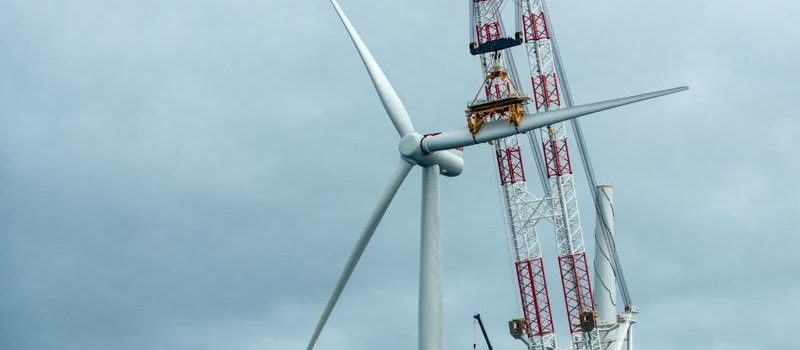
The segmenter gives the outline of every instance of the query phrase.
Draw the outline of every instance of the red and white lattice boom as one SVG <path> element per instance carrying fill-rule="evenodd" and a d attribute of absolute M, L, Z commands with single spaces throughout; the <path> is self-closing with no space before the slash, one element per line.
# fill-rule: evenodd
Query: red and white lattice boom
<path fill-rule="evenodd" d="M 594 318 L 594 303 L 589 269 L 578 208 L 568 141 L 564 123 L 559 123 L 540 129 L 541 150 L 531 150 L 540 153 L 544 169 L 540 172 L 546 179 L 546 192 L 541 200 L 528 191 L 521 149 L 517 135 L 494 142 L 495 154 L 515 262 L 515 268 L 526 333 L 531 349 L 555 349 L 557 344 L 540 245 L 535 226 L 542 218 L 549 218 L 554 225 L 559 267 L 573 350 L 599 349 L 600 343 L 597 329 L 587 326 L 587 318 Z M 542 112 L 562 108 L 562 102 L 551 32 L 542 0 L 520 0 L 516 2 L 518 30 L 514 37 L 505 37 L 501 14 L 503 0 L 472 0 L 471 9 L 472 20 L 471 27 L 472 32 L 471 53 L 479 55 L 484 77 L 498 70 L 511 71 L 511 81 L 487 81 L 483 87 L 486 100 L 475 100 L 473 104 L 502 100 L 522 88 L 514 80 L 516 74 L 509 48 L 523 43 L 528 59 L 532 92 L 531 110 Z"/>

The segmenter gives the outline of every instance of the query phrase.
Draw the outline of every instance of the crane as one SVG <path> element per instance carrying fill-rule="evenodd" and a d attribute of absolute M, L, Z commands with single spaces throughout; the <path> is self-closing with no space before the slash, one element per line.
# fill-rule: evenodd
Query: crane
<path fill-rule="evenodd" d="M 528 190 L 519 137 L 514 135 L 494 141 L 494 152 L 504 207 L 504 214 L 509 232 L 521 306 L 523 311 L 524 327 L 531 349 L 545 350 L 557 348 L 557 341 L 554 327 L 541 247 L 536 227 L 539 220 L 554 217 L 550 199 L 538 198 Z M 519 110 L 528 101 L 521 98 L 520 83 L 509 49 L 522 43 L 521 33 L 517 32 L 513 38 L 505 35 L 500 12 L 503 0 L 470 0 L 471 26 L 470 54 L 479 56 L 484 82 L 467 110 L 467 123 L 474 134 L 484 122 L 499 119 L 506 119 L 513 123 L 519 123 Z"/>
<path fill-rule="evenodd" d="M 494 146 L 511 231 L 524 318 L 513 320 L 509 323 L 512 336 L 521 339 L 523 332 L 529 335 L 528 347 L 542 350 L 556 348 L 548 295 L 535 223 L 546 217 L 567 227 L 572 219 L 564 209 L 564 193 L 546 192 L 544 198 L 538 199 L 527 191 L 525 184 L 524 170 L 517 135 L 543 128 L 547 129 L 553 144 L 552 128 L 565 121 L 601 111 L 686 90 L 685 86 L 556 110 L 542 110 L 531 116 L 527 110 L 528 97 L 520 90 L 520 81 L 508 50 L 525 42 L 527 35 L 518 30 L 513 38 L 504 36 L 499 10 L 502 0 L 470 0 L 475 33 L 469 51 L 480 56 L 484 75 L 480 90 L 466 110 L 467 127 L 426 135 L 416 131 L 403 104 L 375 59 L 336 0 L 330 1 L 364 64 L 390 120 L 399 135 L 398 146 L 399 160 L 397 168 L 360 234 L 317 322 L 306 348 L 312 350 L 361 257 L 396 193 L 414 166 L 423 167 L 420 249 L 418 328 L 419 349 L 442 350 L 443 311 L 440 243 L 441 237 L 439 207 L 439 176 L 454 177 L 462 173 L 464 164 L 460 148 L 486 143 Z M 564 291 L 568 297 L 565 273 L 573 280 L 577 298 L 583 298 L 585 289 L 591 291 L 587 264 L 581 235 L 579 252 L 571 246 L 570 255 L 559 256 Z M 602 342 L 592 334 L 597 332 L 595 312 L 593 306 L 590 313 L 582 312 L 578 315 L 578 323 L 587 343 L 573 331 L 573 349 Z M 629 319 L 608 326 L 606 336 L 614 329 L 616 338 L 603 339 L 610 349 L 620 350 L 623 336 L 627 337 L 628 350 L 632 348 Z M 609 234 L 604 247 L 613 248 L 613 211 L 607 208 L 612 202 L 610 192 L 596 198 L 608 198 L 602 208 L 602 219 Z M 619 269 L 618 264 L 608 259 L 599 275 L 613 285 L 619 276 L 608 273 L 606 268 Z M 559 161 L 560 149 L 553 148 L 556 172 L 563 171 Z M 554 183 L 561 192 L 564 182 L 558 179 Z M 567 300 L 568 314 L 572 316 L 572 307 Z M 617 310 L 612 306 L 607 309 L 613 315 Z M 584 274 L 588 289 L 582 288 Z M 577 263 L 581 256 L 584 269 Z M 532 321 L 536 322 L 536 329 L 532 330 Z M 569 245 L 573 236 L 567 235 Z M 542 161 L 546 168 L 551 163 Z M 485 99 L 479 97 L 483 91 Z"/>
<path fill-rule="evenodd" d="M 595 327 L 589 327 L 589 322 L 593 323 L 594 301 L 578 206 L 568 139 L 564 123 L 557 123 L 541 129 L 537 138 L 536 132 L 529 133 L 529 138 L 541 148 L 543 156 L 543 164 L 547 181 L 547 191 L 554 199 L 550 203 L 555 211 L 561 214 L 554 217 L 559 268 L 573 349 L 599 349 L 599 335 Z M 537 113 L 563 108 L 551 32 L 543 0 L 519 0 L 518 22 L 522 24 L 523 39 L 527 55 L 533 95 L 533 104 Z"/>
<path fill-rule="evenodd" d="M 487 345 L 488 350 L 493 350 L 493 348 L 489 339 L 483 323 L 480 314 L 475 314 L 473 317 L 478 323 L 480 327 L 482 334 Z M 473 343 L 473 344 L 473 349 L 477 348 L 475 343 Z"/>
<path fill-rule="evenodd" d="M 544 192 L 540 200 L 527 189 L 525 171 L 518 137 L 514 136 L 496 141 L 494 145 L 505 215 L 507 219 L 523 316 L 522 329 L 529 339 L 528 346 L 531 350 L 556 349 L 557 345 L 541 249 L 535 225 L 542 219 L 549 219 L 555 226 L 559 269 L 573 350 L 616 347 L 611 333 L 626 321 L 628 334 L 636 311 L 630 299 L 613 240 L 613 216 L 603 209 L 613 197 L 610 187 L 598 187 L 579 121 L 573 120 L 573 127 L 595 204 L 598 221 L 596 228 L 596 278 L 601 284 L 600 290 L 593 292 L 580 219 L 566 127 L 561 122 L 527 133 Z M 515 0 L 516 29 L 513 36 L 505 36 L 501 12 L 505 0 L 470 0 L 471 31 L 470 53 L 479 56 L 484 77 L 482 88 L 485 100 L 477 96 L 467 108 L 467 123 L 471 132 L 476 133 L 484 122 L 500 118 L 518 126 L 521 116 L 532 112 L 544 112 L 572 106 L 572 98 L 563 69 L 544 0 Z M 510 49 L 523 44 L 527 55 L 532 90 L 531 99 L 524 95 Z M 625 314 L 616 321 L 616 294 L 618 289 L 625 303 Z M 601 323 L 598 328 L 595 294 L 602 298 Z"/>
<path fill-rule="evenodd" d="M 631 299 L 614 240 L 613 213 L 613 187 L 604 185 L 598 185 L 584 138 L 580 120 L 570 120 L 594 203 L 597 220 L 595 228 L 595 282 L 599 284 L 596 290 L 592 291 L 584 252 L 566 245 L 559 246 L 559 262 L 573 260 L 578 264 L 567 264 L 567 269 L 561 264 L 562 279 L 569 316 L 574 349 L 621 349 L 623 340 L 627 342 L 628 349 L 632 349 L 632 332 L 630 328 L 635 321 L 634 316 L 638 311 Z M 545 0 L 514 0 L 518 6 L 517 19 L 522 23 L 536 110 L 540 112 L 573 107 L 573 100 Z M 575 191 L 570 162 L 569 150 L 563 123 L 541 129 L 541 140 L 537 140 L 536 132 L 527 133 L 532 145 L 542 144 L 544 159 L 535 157 L 547 172 L 551 187 L 563 192 L 566 200 L 561 204 L 568 214 L 571 207 L 569 195 Z M 622 315 L 616 316 L 616 293 L 623 297 L 624 309 Z M 558 168 L 563 161 L 568 164 L 569 174 L 558 174 Z M 599 304 L 589 310 L 588 306 L 595 301 Z M 582 239 L 573 233 L 575 239 L 582 245 Z M 563 187 L 556 187 L 559 181 L 563 181 Z M 580 224 L 577 220 L 574 226 L 580 229 Z M 563 216 L 578 218 L 576 205 L 575 216 Z M 579 257 L 570 260 L 570 255 Z M 570 283 L 570 279 L 580 283 Z M 573 285 L 578 288 L 570 289 Z"/>

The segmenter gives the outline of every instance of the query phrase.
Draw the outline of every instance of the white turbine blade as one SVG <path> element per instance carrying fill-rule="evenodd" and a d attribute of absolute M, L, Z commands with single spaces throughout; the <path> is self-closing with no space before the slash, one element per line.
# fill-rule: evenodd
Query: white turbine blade
<path fill-rule="evenodd" d="M 403 160 L 401 160 L 399 165 L 392 178 L 368 220 L 367 223 L 350 255 L 319 320 L 307 347 L 307 350 L 312 350 L 316 342 L 343 290 L 382 218 L 395 195 L 397 191 L 410 171 L 413 165 Z"/>
<path fill-rule="evenodd" d="M 336 11 L 353 42 L 371 78 L 375 88 L 394 126 L 401 137 L 413 131 L 414 131 L 412 123 L 402 102 L 380 67 L 343 11 L 335 0 L 329 0 Z"/>
<path fill-rule="evenodd" d="M 563 109 L 533 114 L 524 117 L 518 128 L 503 120 L 485 123 L 478 133 L 474 135 L 466 128 L 448 131 L 439 134 L 426 137 L 421 142 L 422 150 L 428 153 L 467 146 L 503 138 L 519 133 L 523 133 L 549 125 L 601 111 L 686 90 L 688 86 L 670 89 L 633 96 L 589 104 Z"/>
<path fill-rule="evenodd" d="M 441 241 L 439 201 L 439 166 L 434 164 L 423 169 L 422 203 L 421 208 L 421 237 L 420 266 L 418 339 L 418 349 L 433 350 L 442 350 L 443 311 L 441 279 L 442 274 L 440 245 Z"/>

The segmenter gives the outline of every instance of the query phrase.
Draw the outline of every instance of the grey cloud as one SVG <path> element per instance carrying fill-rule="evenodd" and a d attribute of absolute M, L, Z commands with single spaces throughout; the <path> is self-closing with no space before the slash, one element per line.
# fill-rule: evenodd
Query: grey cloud
<path fill-rule="evenodd" d="M 0 347 L 12 349 L 302 349 L 355 236 L 395 163 L 394 133 L 350 44 L 326 1 L 177 1 L 6 1 L 0 3 L 0 246 Z M 792 236 L 799 217 L 795 131 L 796 62 L 799 6 L 777 0 L 749 4 L 718 1 L 640 2 L 628 0 L 611 4 L 550 1 L 550 7 L 577 101 L 586 102 L 678 85 L 690 84 L 690 92 L 585 119 L 584 123 L 600 179 L 617 185 L 619 245 L 633 295 L 642 312 L 637 345 L 648 349 L 747 349 L 798 345 L 789 322 L 800 307 L 791 297 L 800 288 L 793 271 L 799 256 Z M 378 2 L 342 0 L 342 4 L 403 98 L 419 129 L 430 131 L 462 125 L 464 105 L 480 84 L 478 63 L 466 51 L 467 13 L 466 4 L 450 2 Z M 506 334 L 505 321 L 518 314 L 490 151 L 480 146 L 466 152 L 466 173 L 443 183 L 446 344 L 449 349 L 472 346 L 472 311 L 482 311 L 497 347 L 518 347 Z M 415 171 L 397 196 L 320 341 L 319 349 L 409 348 L 416 346 L 416 291 L 419 177 Z M 593 223 L 586 186 L 579 177 L 584 231 L 590 247 Z M 550 268 L 554 267 L 552 235 L 546 226 L 540 230 Z M 553 298 L 557 324 L 564 325 L 562 300 Z M 558 278 L 551 270 L 553 292 Z"/>

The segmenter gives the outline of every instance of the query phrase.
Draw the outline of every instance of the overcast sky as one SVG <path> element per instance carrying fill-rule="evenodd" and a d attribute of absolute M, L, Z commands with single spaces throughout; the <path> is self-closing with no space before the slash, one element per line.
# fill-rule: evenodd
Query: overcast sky
<path fill-rule="evenodd" d="M 0 0 L 0 349 L 171 349 L 303 349 L 348 252 L 397 161 L 396 137 L 354 50 L 327 1 Z M 692 86 L 690 91 L 585 118 L 584 126 L 599 181 L 616 185 L 618 245 L 633 298 L 641 310 L 635 341 L 642 350 L 800 348 L 796 329 L 800 303 L 798 227 L 800 223 L 797 98 L 800 4 L 790 1 L 550 1 L 549 6 L 576 101 L 582 103 L 682 85 Z M 464 106 L 482 83 L 478 60 L 467 53 L 468 1 L 340 1 L 403 99 L 419 129 L 429 132 L 464 125 Z M 470 349 L 473 339 L 472 312 L 481 311 L 497 348 L 520 349 L 507 334 L 506 321 L 519 316 L 491 149 L 484 145 L 467 149 L 463 176 L 442 180 L 446 349 Z M 401 189 L 318 343 L 318 349 L 415 349 L 420 177 L 416 169 Z M 540 228 L 561 346 L 568 345 L 551 228 Z M 594 221 L 584 177 L 577 178 L 586 241 L 591 248 Z M 528 149 L 528 174 L 535 174 Z"/>

